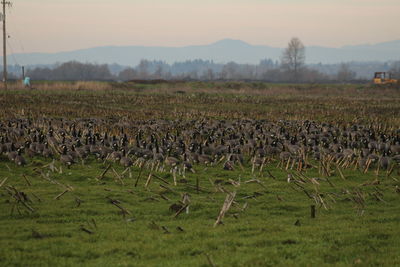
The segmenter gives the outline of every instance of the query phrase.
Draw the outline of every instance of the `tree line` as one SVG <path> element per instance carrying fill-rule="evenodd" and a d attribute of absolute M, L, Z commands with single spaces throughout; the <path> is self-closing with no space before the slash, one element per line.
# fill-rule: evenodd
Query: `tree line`
<path fill-rule="evenodd" d="M 142 60 L 136 67 L 126 67 L 115 65 L 84 63 L 73 61 L 51 66 L 40 66 L 28 68 L 26 75 L 35 80 L 56 80 L 107 81 L 152 80 L 156 79 L 171 80 L 254 80 L 274 82 L 351 82 L 361 78 L 358 74 L 360 69 L 365 69 L 366 75 L 372 76 L 374 71 L 391 71 L 395 76 L 400 77 L 400 61 L 391 63 L 361 63 L 333 64 L 327 65 L 322 64 L 306 65 L 306 49 L 299 38 L 292 38 L 283 52 L 280 61 L 274 61 L 270 59 L 263 59 L 257 65 L 251 64 L 240 64 L 233 62 L 223 64 L 205 60 L 192 60 L 170 64 L 160 61 Z M 18 76 L 14 71 L 14 79 Z"/>

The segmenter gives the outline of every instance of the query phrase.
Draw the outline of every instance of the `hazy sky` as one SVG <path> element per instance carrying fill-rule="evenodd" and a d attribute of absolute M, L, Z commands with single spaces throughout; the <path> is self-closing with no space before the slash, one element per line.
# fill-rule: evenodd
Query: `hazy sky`
<path fill-rule="evenodd" d="M 297 36 L 307 45 L 318 45 L 334 47 L 357 44 L 372 43 L 400 39 L 400 0 L 107 0 L 12 0 L 13 6 L 7 13 L 8 17 L 11 52 L 50 52 L 65 51 L 98 46 L 119 45 L 183 46 L 187 45 L 208 44 L 226 38 L 240 39 L 252 44 L 284 47 L 292 36 Z"/>

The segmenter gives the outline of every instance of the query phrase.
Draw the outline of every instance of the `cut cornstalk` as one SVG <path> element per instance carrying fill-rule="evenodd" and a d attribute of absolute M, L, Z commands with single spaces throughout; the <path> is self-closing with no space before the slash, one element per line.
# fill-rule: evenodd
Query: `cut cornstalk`
<path fill-rule="evenodd" d="M 339 167 L 340 166 L 336 166 L 337 169 L 339 173 L 341 178 L 344 180 L 346 180 L 345 177 Z"/>
<path fill-rule="evenodd" d="M 68 192 L 70 191 L 68 189 L 64 191 L 55 197 L 54 198 L 55 200 L 59 200 L 62 196 Z"/>
<path fill-rule="evenodd" d="M 22 175 L 22 176 L 28 185 L 28 186 L 32 186 L 31 182 L 30 182 L 26 176 L 27 175 Z"/>
<path fill-rule="evenodd" d="M 8 179 L 8 177 L 7 177 L 4 179 L 3 180 L 0 184 L 0 187 L 2 187 Z"/>
<path fill-rule="evenodd" d="M 216 222 L 214 223 L 214 227 L 215 227 L 220 224 L 226 213 L 230 208 L 233 202 L 236 195 L 236 192 L 231 193 L 227 194 L 226 198 L 220 212 L 218 217 L 217 218 Z"/>
<path fill-rule="evenodd" d="M 150 173 L 145 184 L 145 185 L 146 190 L 149 185 L 151 181 L 152 175 L 152 173 Z"/>
<path fill-rule="evenodd" d="M 364 173 L 367 173 L 372 162 L 371 158 L 370 160 L 369 158 L 366 163 L 366 166 L 364 170 Z"/>
<path fill-rule="evenodd" d="M 182 212 L 188 208 L 189 204 L 186 204 L 183 206 L 175 213 L 174 218 L 178 217 Z"/>
<path fill-rule="evenodd" d="M 288 170 L 290 164 L 291 158 L 289 157 L 287 161 L 287 163 L 285 169 L 286 170 Z"/>
<path fill-rule="evenodd" d="M 111 164 L 110 163 L 107 167 L 101 174 L 97 179 L 99 180 L 103 179 L 105 175 L 109 170 L 111 168 Z"/>
<path fill-rule="evenodd" d="M 138 175 L 134 186 L 137 187 L 139 180 L 140 179 L 143 168 L 144 167 L 142 163 L 141 166 L 141 167 Z"/>
<path fill-rule="evenodd" d="M 174 186 L 177 186 L 176 169 L 174 167 L 173 172 L 173 176 Z"/>
<path fill-rule="evenodd" d="M 122 185 L 125 185 L 121 177 L 118 173 L 113 167 L 112 169 L 116 177 L 120 182 Z"/>

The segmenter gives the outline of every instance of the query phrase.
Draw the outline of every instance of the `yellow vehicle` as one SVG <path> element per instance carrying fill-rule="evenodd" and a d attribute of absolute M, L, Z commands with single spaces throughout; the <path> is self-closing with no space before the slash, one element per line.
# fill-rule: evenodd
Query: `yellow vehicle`
<path fill-rule="evenodd" d="M 376 85 L 399 85 L 399 80 L 395 79 L 393 79 L 391 73 L 387 72 L 375 72 L 373 82 Z"/>

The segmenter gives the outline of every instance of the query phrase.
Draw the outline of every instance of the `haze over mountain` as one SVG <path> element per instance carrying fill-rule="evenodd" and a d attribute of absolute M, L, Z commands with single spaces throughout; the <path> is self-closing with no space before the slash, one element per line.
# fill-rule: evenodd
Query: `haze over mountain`
<path fill-rule="evenodd" d="M 160 60 L 169 63 L 198 59 L 209 60 L 220 63 L 225 63 L 229 62 L 257 64 L 260 60 L 265 59 L 279 60 L 282 53 L 283 48 L 279 48 L 259 45 L 252 45 L 240 40 L 225 39 L 208 45 L 189 46 L 183 47 L 157 47 L 135 46 L 116 46 L 98 47 L 65 52 L 53 53 L 38 53 L 14 54 L 9 56 L 9 64 L 18 63 L 24 65 L 52 64 L 65 62 L 73 60 L 83 62 L 103 64 L 111 64 L 116 63 L 122 65 L 136 66 L 142 59 L 153 60 Z M 335 63 L 355 61 L 380 61 L 382 62 L 396 60 L 400 60 L 400 40 L 383 43 L 351 46 L 346 46 L 338 48 L 332 48 L 316 46 L 306 47 L 306 63 L 310 64 L 317 63 L 331 64 Z"/>

